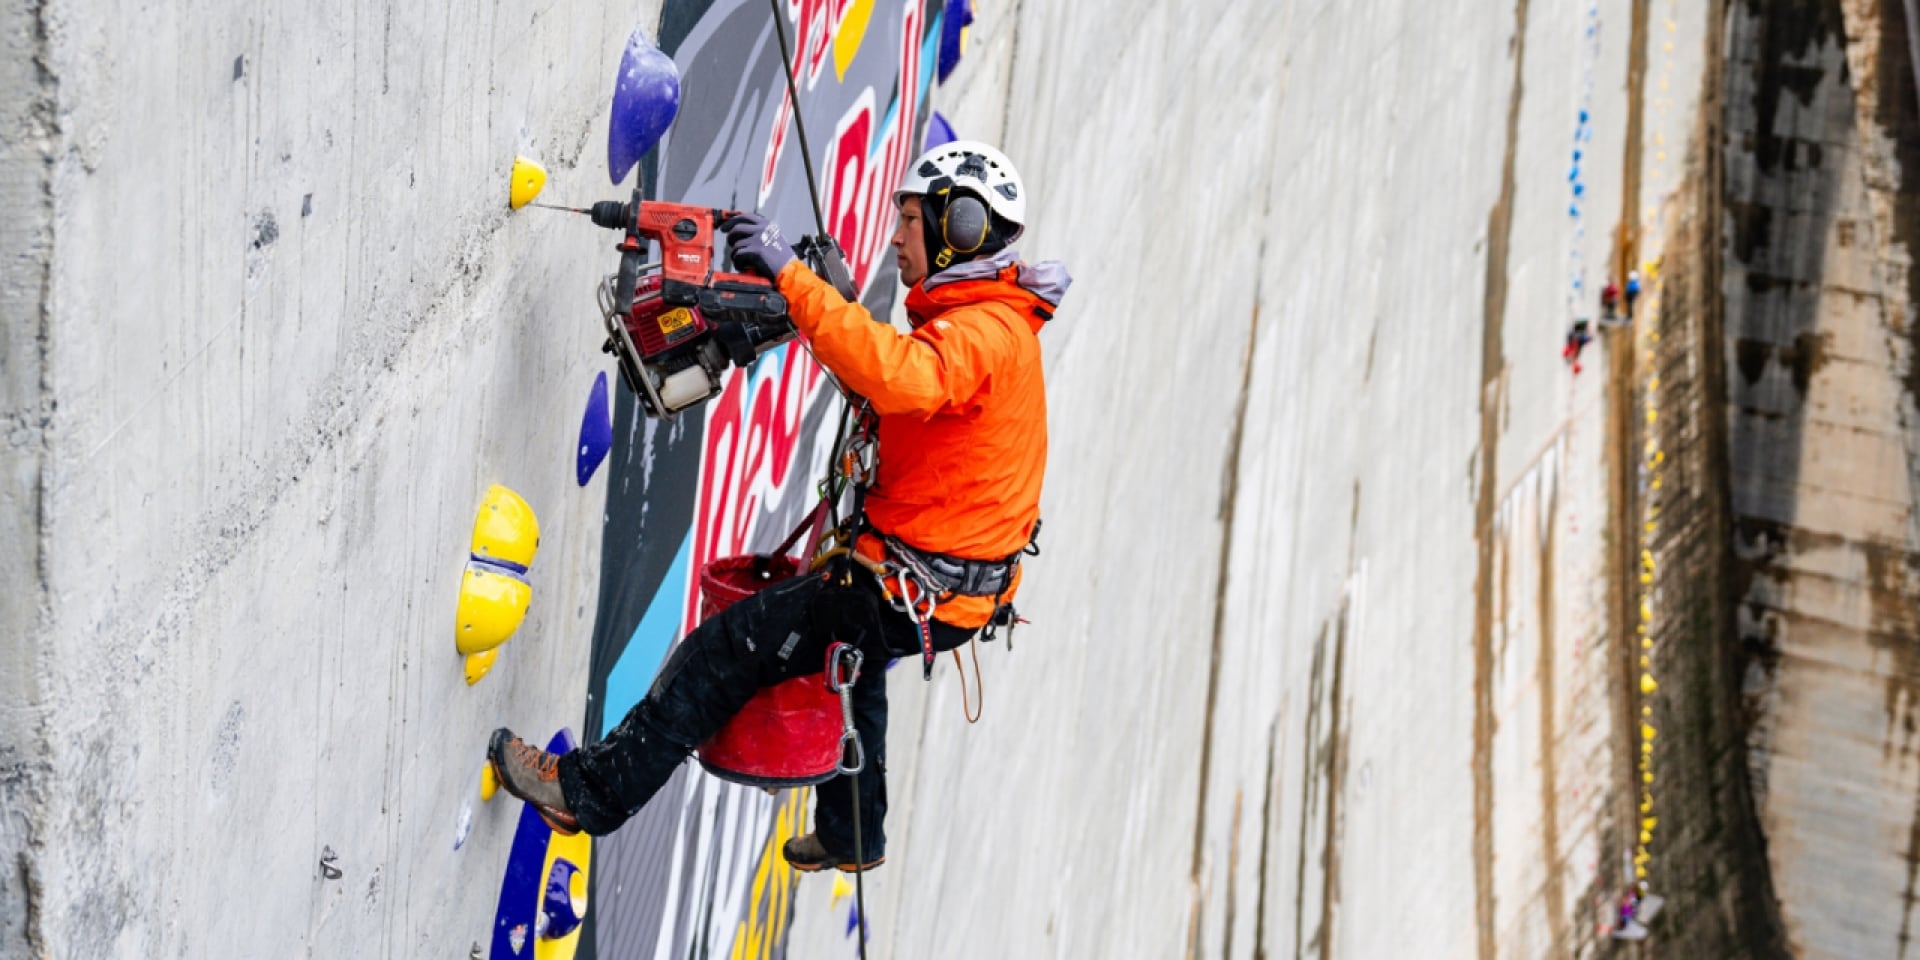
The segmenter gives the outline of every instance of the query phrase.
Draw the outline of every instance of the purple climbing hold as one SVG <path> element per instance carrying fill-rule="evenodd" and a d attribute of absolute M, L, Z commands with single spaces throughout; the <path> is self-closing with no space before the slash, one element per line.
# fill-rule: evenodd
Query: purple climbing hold
<path fill-rule="evenodd" d="M 575 892 L 584 892 L 585 878 L 574 863 L 564 858 L 555 857 L 545 888 L 542 905 L 543 921 L 540 934 L 542 939 L 555 940 L 563 938 L 578 928 L 582 921 L 581 911 L 578 907 L 584 900 L 576 900 Z M 582 891 L 573 890 L 577 877 Z"/>
<path fill-rule="evenodd" d="M 642 29 L 636 28 L 630 36 L 620 62 L 612 102 L 608 146 L 609 176 L 617 186 L 669 128 L 677 113 L 680 97 L 680 79 L 675 63 L 654 45 Z"/>
<path fill-rule="evenodd" d="M 958 139 L 946 118 L 936 110 L 932 112 L 924 139 L 923 152 L 951 142 Z"/>
<path fill-rule="evenodd" d="M 938 80 L 944 84 L 957 64 L 962 54 L 962 31 L 974 21 L 971 0 L 946 0 L 942 19 L 938 58 Z"/>
<path fill-rule="evenodd" d="M 601 370 L 596 379 L 589 396 L 580 430 L 577 458 L 577 478 L 579 485 L 585 486 L 609 452 L 612 441 L 612 427 L 609 408 L 608 382 L 606 372 Z"/>

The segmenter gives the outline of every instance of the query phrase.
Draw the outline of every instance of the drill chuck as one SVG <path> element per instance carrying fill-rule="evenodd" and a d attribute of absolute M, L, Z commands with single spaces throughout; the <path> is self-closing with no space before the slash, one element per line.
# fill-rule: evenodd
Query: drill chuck
<path fill-rule="evenodd" d="M 630 223 L 630 204 L 618 201 L 600 201 L 593 204 L 588 212 L 593 223 L 604 228 L 614 230 L 624 230 Z"/>

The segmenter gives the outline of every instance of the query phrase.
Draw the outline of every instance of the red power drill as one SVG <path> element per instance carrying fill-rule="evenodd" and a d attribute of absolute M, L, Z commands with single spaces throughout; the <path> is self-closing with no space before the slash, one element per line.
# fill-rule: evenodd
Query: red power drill
<path fill-rule="evenodd" d="M 602 201 L 584 211 L 597 225 L 626 234 L 616 246 L 621 254 L 620 270 L 600 290 L 608 338 L 602 349 L 616 357 L 624 381 L 640 400 L 647 415 L 668 419 L 719 392 L 727 365 L 747 366 L 764 352 L 795 337 L 784 297 L 766 280 L 756 276 L 714 271 L 714 229 L 734 211 L 643 199 L 636 188 L 630 202 Z M 659 260 L 646 261 L 647 242 L 659 245 Z"/>

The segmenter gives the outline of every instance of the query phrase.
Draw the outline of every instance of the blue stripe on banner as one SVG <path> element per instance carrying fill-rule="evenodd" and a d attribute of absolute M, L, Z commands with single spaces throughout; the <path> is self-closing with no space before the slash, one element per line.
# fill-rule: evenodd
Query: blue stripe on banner
<path fill-rule="evenodd" d="M 677 637 L 688 578 L 692 527 L 686 533 L 671 565 L 620 657 L 607 676 L 601 737 L 605 736 L 645 694 L 666 652 Z"/>

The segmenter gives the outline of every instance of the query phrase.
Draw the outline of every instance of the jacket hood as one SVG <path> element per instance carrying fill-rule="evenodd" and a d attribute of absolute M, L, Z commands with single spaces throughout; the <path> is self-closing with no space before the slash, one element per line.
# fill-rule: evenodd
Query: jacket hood
<path fill-rule="evenodd" d="M 927 277 L 909 291 L 906 306 L 914 327 L 953 306 L 984 299 L 1001 300 L 1022 309 L 1022 313 L 1037 317 L 1034 328 L 1051 318 L 1072 283 L 1072 278 L 1062 262 L 1051 260 L 1030 264 L 1021 260 L 1017 251 L 1007 248 L 988 257 L 959 264 Z"/>

